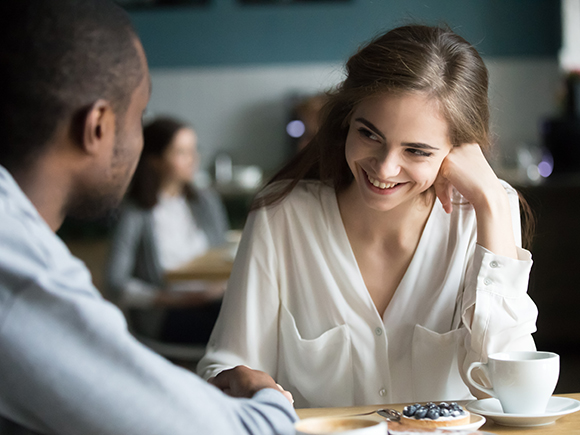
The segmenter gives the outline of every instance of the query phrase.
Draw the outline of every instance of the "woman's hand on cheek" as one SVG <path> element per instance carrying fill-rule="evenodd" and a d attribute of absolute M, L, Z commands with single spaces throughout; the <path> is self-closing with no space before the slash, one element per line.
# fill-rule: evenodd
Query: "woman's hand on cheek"
<path fill-rule="evenodd" d="M 449 180 L 442 176 L 440 171 L 434 183 L 435 192 L 441 203 L 446 213 L 451 213 L 453 205 L 451 200 L 453 187 Z M 445 162 L 443 160 L 443 165 Z"/>
<path fill-rule="evenodd" d="M 448 213 L 452 210 L 451 199 L 451 188 L 453 187 L 469 202 L 473 205 L 476 210 L 487 201 L 487 197 L 495 193 L 506 194 L 478 144 L 465 144 L 453 148 L 443 161 L 437 179 L 434 184 L 436 193 Z"/>
<path fill-rule="evenodd" d="M 510 206 L 507 193 L 485 158 L 481 149 L 478 144 L 465 144 L 453 148 L 442 163 L 435 185 L 436 192 L 447 212 L 451 211 L 450 186 L 454 187 L 474 208 L 477 218 L 477 243 L 495 254 L 517 259 L 518 257 L 513 231 Z"/>

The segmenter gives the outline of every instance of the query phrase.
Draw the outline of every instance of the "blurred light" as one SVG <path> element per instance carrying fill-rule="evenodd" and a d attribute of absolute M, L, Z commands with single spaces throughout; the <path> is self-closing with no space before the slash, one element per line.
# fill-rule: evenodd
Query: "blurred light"
<path fill-rule="evenodd" d="M 530 165 L 527 169 L 527 175 L 530 180 L 535 181 L 539 180 L 541 176 L 538 166 L 534 165 Z"/>
<path fill-rule="evenodd" d="M 288 135 L 294 138 L 298 138 L 302 136 L 305 132 L 305 126 L 303 122 L 299 120 L 293 120 L 287 124 L 286 129 Z"/>
<path fill-rule="evenodd" d="M 539 173 L 542 177 L 546 178 L 550 176 L 553 170 L 553 169 L 552 165 L 548 162 L 547 161 L 543 161 L 538 164 L 538 169 Z"/>

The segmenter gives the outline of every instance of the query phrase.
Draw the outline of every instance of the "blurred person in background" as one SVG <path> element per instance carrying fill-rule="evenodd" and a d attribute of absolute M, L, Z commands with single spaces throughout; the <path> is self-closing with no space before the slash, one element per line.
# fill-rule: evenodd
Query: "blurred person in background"
<path fill-rule="evenodd" d="M 203 344 L 207 342 L 220 308 L 225 282 L 186 281 L 171 285 L 164 280 L 164 272 L 177 268 L 203 254 L 210 248 L 226 244 L 225 235 L 229 227 L 225 209 L 217 193 L 210 189 L 198 189 L 191 184 L 199 162 L 196 133 L 192 128 L 181 122 L 170 118 L 158 118 L 145 126 L 143 151 L 114 234 L 107 270 L 107 279 L 113 299 L 126 310 L 131 324 L 138 333 L 166 342 Z"/>
<path fill-rule="evenodd" d="M 26 435 L 89 435 L 292 434 L 296 416 L 288 397 L 267 374 L 240 366 L 213 380 L 217 386 L 228 385 L 228 393 L 245 399 L 230 398 L 192 373 L 172 364 L 137 341 L 129 332 L 122 311 L 102 297 L 92 283 L 90 273 L 55 234 L 66 216 L 97 217 L 118 205 L 133 175 L 142 147 L 142 116 L 149 99 L 151 83 L 144 51 L 126 13 L 110 0 L 20 0 L 0 3 L 0 127 L 0 339 L 0 433 Z"/>

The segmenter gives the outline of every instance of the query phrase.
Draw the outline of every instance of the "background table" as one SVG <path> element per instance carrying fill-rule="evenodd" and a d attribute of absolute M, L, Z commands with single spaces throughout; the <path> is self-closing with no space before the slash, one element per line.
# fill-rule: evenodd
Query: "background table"
<path fill-rule="evenodd" d="M 502 426 L 495 424 L 492 420 L 488 419 L 484 425 L 478 430 L 501 434 L 524 435 L 536 434 L 539 435 L 555 435 L 580 434 L 580 411 L 560 418 L 553 425 L 526 428 Z M 331 416 L 335 417 L 346 416 L 363 413 L 382 408 L 392 408 L 401 411 L 406 404 L 400 404 L 386 405 L 377 405 L 354 407 L 297 409 L 296 411 L 300 418 Z M 573 394 L 565 394 L 557 396 L 568 397 L 580 400 L 580 392 Z M 383 418 L 375 414 L 364 418 L 382 419 Z M 469 401 L 457 402 L 464 406 Z"/>
<path fill-rule="evenodd" d="M 210 249 L 205 255 L 196 258 L 190 262 L 175 270 L 167 272 L 165 277 L 168 282 L 173 282 L 183 280 L 211 280 L 216 281 L 227 280 L 231 273 L 233 263 L 233 259 L 230 247 Z"/>

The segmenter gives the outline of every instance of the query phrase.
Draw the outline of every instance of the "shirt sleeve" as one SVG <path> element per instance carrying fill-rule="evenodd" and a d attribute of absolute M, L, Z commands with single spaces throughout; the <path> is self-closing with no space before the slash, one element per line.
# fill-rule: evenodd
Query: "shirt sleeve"
<path fill-rule="evenodd" d="M 463 347 L 460 352 L 460 358 L 463 362 L 461 373 L 466 384 L 470 385 L 466 380 L 465 374 L 471 363 L 477 361 L 485 362 L 490 354 L 503 351 L 528 350 L 535 350 L 535 345 L 531 334 L 536 331 L 537 308 L 527 293 L 528 283 L 532 260 L 530 252 L 521 248 L 521 232 L 519 216 L 519 202 L 517 194 L 513 188 L 505 184 L 510 202 L 514 235 L 516 240 L 518 257 L 517 259 L 496 255 L 480 245 L 476 245 L 472 261 L 466 272 L 465 284 L 462 305 L 462 322 L 467 331 Z"/>
<path fill-rule="evenodd" d="M 222 243 L 225 242 L 225 233 L 230 229 L 226 209 L 222 200 L 218 193 L 212 190 L 208 190 L 208 201 L 210 205 L 210 209 L 211 213 L 214 223 L 215 227 L 215 231 L 221 236 Z"/>
<path fill-rule="evenodd" d="M 108 288 L 112 298 L 119 306 L 143 308 L 152 306 L 159 290 L 158 286 L 133 276 L 139 243 L 143 229 L 143 223 L 136 212 L 125 206 L 114 231 L 107 267 L 106 276 Z"/>
<path fill-rule="evenodd" d="M 281 393 L 272 389 L 262 390 L 251 399 L 232 399 L 191 372 L 174 365 L 142 345 L 128 333 L 123 315 L 114 305 L 103 300 L 92 285 L 89 274 L 79 261 L 60 258 L 58 269 L 50 269 L 43 263 L 27 254 L 30 249 L 7 248 L 0 243 L 0 347 L 0 414 L 20 425 L 41 433 L 101 435 L 188 434 L 293 434 L 293 423 L 297 418 L 291 405 Z"/>
<path fill-rule="evenodd" d="M 199 215 L 199 223 L 208 236 L 211 246 L 220 246 L 226 243 L 226 233 L 229 229 L 228 214 L 220 195 L 213 189 L 198 190 L 199 197 L 197 203 L 194 207 Z"/>
<path fill-rule="evenodd" d="M 264 371 L 276 379 L 278 344 L 278 331 L 280 299 L 276 267 L 277 261 L 267 208 L 261 208 L 250 214 L 240 243 L 219 316 L 209 341 L 207 352 L 198 365 L 198 374 L 207 379 L 228 368 L 241 364 Z"/>

